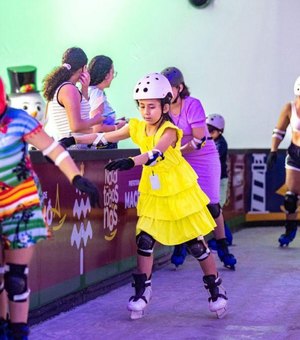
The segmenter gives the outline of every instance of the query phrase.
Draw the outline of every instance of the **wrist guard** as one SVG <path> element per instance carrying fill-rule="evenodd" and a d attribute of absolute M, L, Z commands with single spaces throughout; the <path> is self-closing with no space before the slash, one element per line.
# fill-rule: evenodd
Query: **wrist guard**
<path fill-rule="evenodd" d="M 285 131 L 280 130 L 276 128 L 273 131 L 272 136 L 273 138 L 277 138 L 278 139 L 283 140 L 285 136 Z"/>
<path fill-rule="evenodd" d="M 270 170 L 272 169 L 275 164 L 277 160 L 277 151 L 272 151 L 268 154 L 267 159 L 267 169 Z"/>
<path fill-rule="evenodd" d="M 147 166 L 154 166 L 158 162 L 164 159 L 163 153 L 159 150 L 157 149 L 153 149 L 153 150 L 148 152 L 148 161 L 144 164 Z"/>
<path fill-rule="evenodd" d="M 104 135 L 104 133 L 97 133 L 97 137 L 96 138 L 91 145 L 88 146 L 95 146 L 97 148 L 102 148 L 106 146 L 107 146 L 108 143 Z"/>
<path fill-rule="evenodd" d="M 71 137 L 67 137 L 63 138 L 58 141 L 60 145 L 64 147 L 65 149 L 71 146 L 76 144 L 76 141 L 74 137 L 72 135 Z"/>
<path fill-rule="evenodd" d="M 199 139 L 198 140 L 195 136 L 191 141 L 191 145 L 192 145 L 194 149 L 198 150 L 202 148 L 205 145 L 206 141 L 206 137 L 204 136 L 203 138 Z"/>

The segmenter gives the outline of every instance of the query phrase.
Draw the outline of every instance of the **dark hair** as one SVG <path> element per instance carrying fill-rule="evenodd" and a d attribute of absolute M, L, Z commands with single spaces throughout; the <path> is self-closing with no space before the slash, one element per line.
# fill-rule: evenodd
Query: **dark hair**
<path fill-rule="evenodd" d="M 162 110 L 165 104 L 170 104 L 172 99 L 172 95 L 173 94 L 169 93 L 164 97 L 166 98 L 160 99 Z M 162 113 L 162 120 L 159 126 L 160 127 L 163 123 L 165 121 L 169 121 L 174 124 L 174 123 L 170 115 L 169 116 L 169 112 L 165 112 L 167 113 Z"/>
<path fill-rule="evenodd" d="M 190 96 L 190 92 L 188 88 L 184 82 L 182 84 L 183 88 L 181 92 L 179 93 L 179 97 L 184 99 L 185 98 L 189 96 Z"/>
<path fill-rule="evenodd" d="M 51 73 L 46 76 L 43 81 L 43 93 L 45 98 L 49 101 L 53 99 L 56 89 L 64 82 L 69 80 L 71 76 L 81 68 L 87 65 L 88 59 L 84 51 L 80 48 L 76 47 L 73 47 L 66 50 L 63 55 L 62 60 L 62 65 L 53 69 Z M 70 69 L 67 67 L 70 66 Z"/>
<path fill-rule="evenodd" d="M 100 56 L 95 56 L 90 62 L 88 66 L 88 70 L 90 74 L 90 85 L 92 86 L 100 84 L 105 78 L 106 76 L 110 71 L 112 67 L 113 63 L 112 59 L 108 57 L 103 55 L 98 55 Z"/>

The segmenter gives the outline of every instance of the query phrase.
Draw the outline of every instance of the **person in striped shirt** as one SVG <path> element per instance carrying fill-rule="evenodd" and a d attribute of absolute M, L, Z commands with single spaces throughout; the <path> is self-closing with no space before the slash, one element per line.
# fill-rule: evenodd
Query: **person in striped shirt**
<path fill-rule="evenodd" d="M 27 339 L 29 332 L 27 322 L 28 316 L 30 291 L 27 280 L 30 262 L 37 242 L 47 237 L 47 232 L 42 211 L 42 204 L 40 198 L 39 181 L 33 170 L 29 156 L 28 144 L 32 145 L 41 151 L 55 163 L 76 188 L 88 194 L 92 206 L 99 205 L 99 192 L 95 185 L 80 175 L 80 171 L 66 150 L 43 130 L 42 125 L 25 111 L 7 106 L 5 90 L 3 82 L 0 77 L 0 206 L 0 226 L 1 248 L 3 255 L 0 280 L 0 339 L 9 338 L 16 339 L 16 333 L 22 339 Z M 7 304 L 10 323 L 6 321 L 7 309 Z"/>

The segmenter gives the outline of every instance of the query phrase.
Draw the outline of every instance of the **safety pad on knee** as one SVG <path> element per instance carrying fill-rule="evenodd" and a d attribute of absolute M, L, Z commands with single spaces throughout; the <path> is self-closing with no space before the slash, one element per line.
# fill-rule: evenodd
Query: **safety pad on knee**
<path fill-rule="evenodd" d="M 28 278 L 28 274 L 29 270 L 27 265 L 24 265 L 8 263 L 5 266 L 4 283 L 4 287 L 7 292 L 9 300 L 15 302 L 23 302 L 27 301 L 30 291 L 27 285 Z"/>
<path fill-rule="evenodd" d="M 292 214 L 296 212 L 297 208 L 298 195 L 290 191 L 287 191 L 284 198 L 284 206 L 287 213 Z"/>
<path fill-rule="evenodd" d="M 150 235 L 144 232 L 139 233 L 136 238 L 137 249 L 137 253 L 142 256 L 150 257 L 153 252 L 153 249 L 155 242 L 154 238 Z"/>
<path fill-rule="evenodd" d="M 204 260 L 210 255 L 210 251 L 208 247 L 206 245 L 203 240 L 194 239 L 190 241 L 189 241 L 186 243 L 188 252 L 199 261 L 203 261 Z"/>
<path fill-rule="evenodd" d="M 213 204 L 209 203 L 207 206 L 208 209 L 210 213 L 214 219 L 219 217 L 221 213 L 221 207 L 219 203 L 217 204 Z"/>

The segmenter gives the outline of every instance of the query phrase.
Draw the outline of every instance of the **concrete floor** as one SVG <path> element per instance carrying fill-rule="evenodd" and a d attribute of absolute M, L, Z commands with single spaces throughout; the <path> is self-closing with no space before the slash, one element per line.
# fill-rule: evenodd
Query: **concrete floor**
<path fill-rule="evenodd" d="M 150 340 L 161 339 L 208 339 L 270 339 L 274 340 L 289 339 L 300 339 L 300 277 L 300 237 L 298 236 L 288 248 L 279 248 L 277 240 L 284 229 L 280 227 L 258 227 L 245 229 L 234 234 L 233 245 L 230 249 L 238 261 L 236 271 L 231 271 L 223 267 L 217 257 L 218 269 L 229 298 L 229 312 L 223 319 L 218 319 L 208 310 L 207 293 L 202 284 L 202 274 L 196 260 L 189 256 L 183 266 L 176 270 L 171 264 L 155 272 L 152 279 L 153 297 L 143 319 L 132 321 L 126 309 L 127 300 L 132 294 L 132 288 L 128 284 L 72 310 L 32 327 L 30 340 L 48 339 L 61 340 L 140 339 Z"/>

